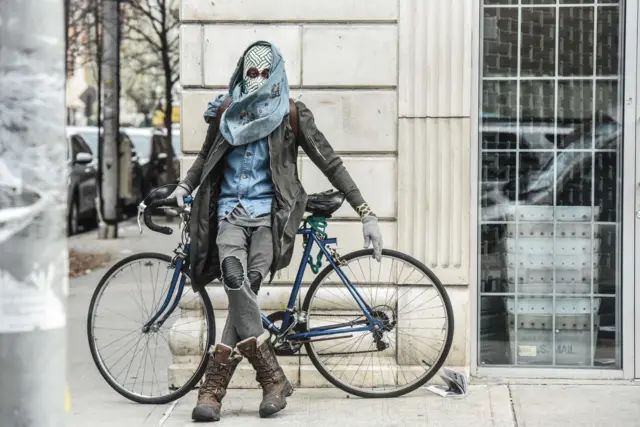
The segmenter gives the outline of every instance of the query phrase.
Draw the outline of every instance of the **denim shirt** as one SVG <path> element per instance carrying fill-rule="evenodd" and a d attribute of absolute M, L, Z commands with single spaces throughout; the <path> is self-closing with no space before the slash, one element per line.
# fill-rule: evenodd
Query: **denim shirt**
<path fill-rule="evenodd" d="M 249 215 L 254 218 L 270 213 L 274 192 L 270 174 L 268 136 L 255 142 L 235 147 L 226 155 L 226 163 L 224 169 L 220 195 L 218 201 L 218 217 L 226 217 L 240 204 Z"/>

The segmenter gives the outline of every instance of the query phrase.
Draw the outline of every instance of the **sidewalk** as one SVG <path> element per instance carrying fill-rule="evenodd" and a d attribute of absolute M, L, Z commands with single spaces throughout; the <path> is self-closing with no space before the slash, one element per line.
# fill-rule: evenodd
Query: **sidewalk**
<path fill-rule="evenodd" d="M 257 412 L 262 393 L 258 390 L 230 390 L 224 402 L 221 426 L 251 427 L 277 424 L 280 427 L 297 426 L 324 427 L 382 427 L 405 426 L 454 427 L 462 426 L 475 427 L 495 426 L 504 427 L 513 426 L 508 389 L 504 386 L 493 387 L 479 386 L 473 388 L 472 393 L 465 399 L 443 399 L 424 390 L 417 391 L 405 397 L 393 399 L 365 399 L 349 396 L 337 389 L 298 389 L 288 400 L 288 407 L 272 419 L 266 420 L 260 419 Z M 196 399 L 196 394 L 192 393 L 179 401 L 163 427 L 179 427 L 201 425 L 191 422 L 191 410 Z"/>
<path fill-rule="evenodd" d="M 173 226 L 174 234 L 167 236 L 152 232 L 145 228 L 143 234 L 139 233 L 135 219 L 119 223 L 119 238 L 115 240 L 98 240 L 96 229 L 68 238 L 68 248 L 86 252 L 108 253 L 112 257 L 105 268 L 97 269 L 87 275 L 71 279 L 69 285 L 68 311 L 67 372 L 71 398 L 71 412 L 67 418 L 67 427 L 156 427 L 162 421 L 164 412 L 168 409 L 169 405 L 142 405 L 129 401 L 118 394 L 107 384 L 98 371 L 91 357 L 87 341 L 86 325 L 88 308 L 90 299 L 98 282 L 107 269 L 119 259 L 137 252 L 153 251 L 170 255 L 180 239 L 177 221 L 171 224 L 162 224 Z"/>
<path fill-rule="evenodd" d="M 119 235 L 118 239 L 103 240 L 97 238 L 98 230 L 92 230 L 73 236 L 68 239 L 68 248 L 86 252 L 100 252 L 109 253 L 112 257 L 111 264 L 118 259 L 135 253 L 148 251 L 164 253 L 170 256 L 180 240 L 179 220 L 168 223 L 160 217 L 154 217 L 154 221 L 163 226 L 169 226 L 175 231 L 170 235 L 164 235 L 150 230 L 143 225 L 143 232 L 141 235 L 135 218 L 120 222 L 118 231 Z"/>
<path fill-rule="evenodd" d="M 298 389 L 290 399 L 288 407 L 273 419 L 261 420 L 256 413 L 261 396 L 260 390 L 230 390 L 225 398 L 221 423 L 214 425 L 248 427 L 271 425 L 285 426 L 386 427 L 405 426 L 448 427 L 631 427 L 640 425 L 640 387 L 626 383 L 617 385 L 472 385 L 468 397 L 444 399 L 424 390 L 417 391 L 405 397 L 393 399 L 363 399 L 351 397 L 336 389 Z M 193 392 L 177 402 L 166 420 L 158 426 L 177 427 L 203 425 L 191 422 L 191 411 L 197 395 Z"/>

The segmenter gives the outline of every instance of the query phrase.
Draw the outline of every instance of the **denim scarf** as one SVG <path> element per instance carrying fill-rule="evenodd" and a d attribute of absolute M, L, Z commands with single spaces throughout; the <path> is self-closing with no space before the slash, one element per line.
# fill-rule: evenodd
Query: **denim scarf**
<path fill-rule="evenodd" d="M 230 81 L 228 95 L 233 101 L 223 114 L 219 126 L 220 131 L 227 142 L 234 146 L 241 146 L 261 139 L 271 134 L 281 123 L 283 119 L 289 112 L 289 100 L 290 92 L 283 58 L 278 48 L 272 44 L 260 41 L 249 46 L 240 59 Z M 273 60 L 268 80 L 257 90 L 249 94 L 244 94 L 242 89 L 244 56 L 248 50 L 256 44 L 263 44 L 271 47 L 273 55 Z M 209 103 L 204 115 L 205 121 L 208 122 L 215 117 L 222 100 L 222 96 Z"/>

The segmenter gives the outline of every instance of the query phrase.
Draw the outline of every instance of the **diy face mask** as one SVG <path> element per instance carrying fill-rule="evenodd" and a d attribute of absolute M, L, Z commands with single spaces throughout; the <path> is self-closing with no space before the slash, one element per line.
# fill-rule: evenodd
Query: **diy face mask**
<path fill-rule="evenodd" d="M 219 126 L 220 132 L 228 143 L 234 146 L 242 145 L 257 141 L 269 135 L 281 125 L 283 119 L 289 112 L 289 104 L 290 92 L 283 58 L 279 50 L 269 42 L 263 41 L 257 41 L 244 50 L 231 77 L 227 96 L 231 97 L 231 103 L 221 116 Z M 206 116 L 215 118 L 216 114 L 214 107 L 212 111 L 207 110 Z"/>
<path fill-rule="evenodd" d="M 244 57 L 243 78 L 243 84 L 244 82 L 243 93 L 248 94 L 254 92 L 267 81 L 272 63 L 273 59 L 272 51 L 270 46 L 257 45 L 248 50 Z"/>

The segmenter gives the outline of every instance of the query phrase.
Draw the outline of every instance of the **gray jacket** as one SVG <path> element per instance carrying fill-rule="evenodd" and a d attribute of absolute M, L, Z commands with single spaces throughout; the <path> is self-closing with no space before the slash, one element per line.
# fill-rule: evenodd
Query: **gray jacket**
<path fill-rule="evenodd" d="M 271 212 L 274 258 L 270 271 L 272 280 L 275 272 L 288 266 L 291 260 L 296 233 L 301 224 L 305 211 L 307 195 L 299 179 L 297 164 L 298 149 L 302 148 L 312 161 L 326 176 L 334 187 L 345 194 L 347 200 L 354 209 L 365 202 L 358 188 L 338 156 L 322 133 L 316 126 L 312 112 L 301 102 L 296 102 L 298 122 L 298 134 L 296 138 L 291 128 L 287 114 L 281 124 L 269 137 L 270 171 L 275 193 Z M 191 264 L 191 279 L 196 286 L 204 286 L 221 276 L 216 240 L 217 232 L 217 203 L 224 164 L 224 156 L 233 147 L 219 134 L 217 119 L 211 119 L 203 147 L 194 163 L 187 173 L 183 183 L 192 190 L 199 187 L 193 203 L 190 226 L 191 246 L 190 256 Z"/>

